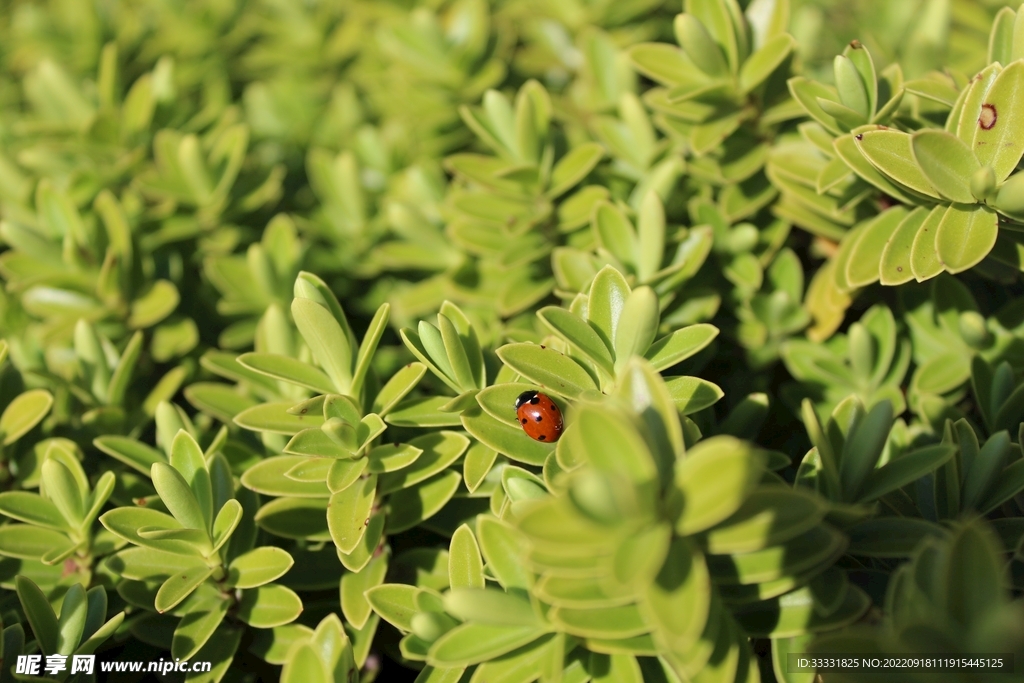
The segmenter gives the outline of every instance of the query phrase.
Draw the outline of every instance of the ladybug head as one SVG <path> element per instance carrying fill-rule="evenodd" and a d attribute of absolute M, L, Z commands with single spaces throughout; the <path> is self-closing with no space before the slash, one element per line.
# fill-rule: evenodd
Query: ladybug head
<path fill-rule="evenodd" d="M 533 390 L 522 392 L 518 397 L 515 402 L 515 408 L 518 409 L 524 404 L 531 401 L 538 396 L 538 392 Z"/>

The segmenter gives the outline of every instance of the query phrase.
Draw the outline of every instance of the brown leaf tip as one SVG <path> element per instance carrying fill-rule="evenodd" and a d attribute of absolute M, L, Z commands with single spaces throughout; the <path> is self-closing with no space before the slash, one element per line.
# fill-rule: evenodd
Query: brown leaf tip
<path fill-rule="evenodd" d="M 983 104 L 981 112 L 978 121 L 979 126 L 984 130 L 990 130 L 995 126 L 998 118 L 998 113 L 994 104 Z"/>
<path fill-rule="evenodd" d="M 859 40 L 855 39 L 854 39 L 850 41 L 849 46 L 853 49 L 863 49 L 863 45 L 862 44 Z"/>

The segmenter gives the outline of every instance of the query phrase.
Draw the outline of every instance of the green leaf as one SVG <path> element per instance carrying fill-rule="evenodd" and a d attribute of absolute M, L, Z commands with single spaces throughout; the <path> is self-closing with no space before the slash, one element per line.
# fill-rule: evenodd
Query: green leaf
<path fill-rule="evenodd" d="M 700 71 L 709 76 L 713 77 L 726 75 L 729 71 L 730 67 L 722 50 L 699 19 L 689 14 L 681 14 L 676 17 L 674 26 L 677 37 L 680 44 Z"/>
<path fill-rule="evenodd" d="M 613 361 L 609 349 L 595 330 L 582 318 L 563 308 L 552 306 L 548 306 L 539 310 L 537 315 L 545 325 L 585 356 L 608 373 L 612 373 Z"/>
<path fill-rule="evenodd" d="M 968 203 L 975 203 L 976 199 L 971 191 L 971 178 L 981 167 L 970 148 L 955 136 L 948 132 L 936 130 L 923 130 L 913 134 L 911 139 L 914 159 L 926 177 L 942 196 L 955 202 Z"/>
<path fill-rule="evenodd" d="M 604 155 L 604 148 L 598 143 L 591 142 L 579 145 L 575 147 L 558 161 L 552 169 L 549 188 L 546 194 L 549 198 L 557 198 L 576 185 L 600 162 Z"/>
<path fill-rule="evenodd" d="M 833 142 L 834 150 L 840 159 L 862 179 L 883 192 L 906 203 L 917 203 L 912 197 L 913 193 L 897 183 L 891 180 L 872 165 L 859 150 L 854 134 L 837 137 Z"/>
<path fill-rule="evenodd" d="M 270 584 L 244 591 L 241 599 L 238 603 L 237 614 L 241 620 L 257 628 L 270 628 L 289 623 L 298 617 L 303 608 L 301 600 L 295 592 L 283 586 Z"/>
<path fill-rule="evenodd" d="M 294 564 L 292 557 L 285 550 L 274 547 L 266 546 L 257 548 L 235 558 L 228 567 L 227 585 L 239 589 L 247 589 L 261 586 L 276 580 L 285 574 Z"/>
<path fill-rule="evenodd" d="M 406 468 L 382 475 L 379 479 L 378 495 L 384 495 L 424 481 L 454 464 L 469 446 L 470 441 L 462 434 L 446 430 L 428 434 L 412 439 L 408 444 L 422 451 L 416 461 Z"/>
<path fill-rule="evenodd" d="M 58 620 L 45 596 L 38 586 L 29 578 L 18 575 L 15 580 L 17 594 L 23 610 L 41 650 L 45 654 L 57 654 L 60 635 Z"/>
<path fill-rule="evenodd" d="M 960 527 L 951 540 L 948 563 L 944 569 L 942 580 L 946 593 L 944 601 L 951 617 L 966 629 L 975 629 L 988 620 L 1004 603 L 1007 598 L 1004 587 L 1004 570 L 1000 547 L 993 533 L 977 522 Z"/>
<path fill-rule="evenodd" d="M 391 495 L 389 499 L 389 511 L 386 521 L 385 533 L 394 534 L 411 528 L 438 513 L 455 493 L 462 479 L 461 474 L 449 470 L 413 487 L 404 489 Z"/>
<path fill-rule="evenodd" d="M 858 502 L 870 502 L 911 483 L 936 470 L 948 461 L 955 452 L 955 447 L 944 445 L 936 445 L 923 448 L 904 454 L 872 472 L 866 481 L 858 497 Z"/>
<path fill-rule="evenodd" d="M 592 327 L 596 330 L 607 348 L 612 349 L 621 312 L 630 291 L 629 286 L 620 272 L 611 266 L 605 266 L 594 278 L 591 284 L 587 309 L 587 318 Z"/>
<path fill-rule="evenodd" d="M 448 409 L 448 405 L 452 402 L 451 397 L 443 396 L 433 396 L 435 397 L 414 398 L 405 400 L 389 413 L 386 420 L 387 424 L 402 427 L 439 427 L 458 426 L 460 422 L 459 414 Z"/>
<path fill-rule="evenodd" d="M 468 490 L 472 493 L 478 489 L 492 469 L 497 459 L 497 451 L 488 447 L 482 443 L 476 442 L 467 450 L 463 463 L 463 478 Z"/>
<path fill-rule="evenodd" d="M 880 276 L 883 253 L 887 245 L 887 238 L 895 232 L 906 215 L 906 211 L 901 207 L 893 207 L 867 223 L 862 233 L 853 246 L 852 251 L 846 266 L 846 283 L 852 288 L 862 287 L 876 282 Z"/>
<path fill-rule="evenodd" d="M 943 271 L 943 265 L 939 258 L 936 244 L 939 227 L 945 216 L 953 207 L 937 206 L 930 212 L 921 225 L 913 242 L 911 250 L 911 266 L 915 279 L 920 282 L 936 276 Z"/>
<path fill-rule="evenodd" d="M 740 608 L 736 615 L 737 620 L 746 633 L 776 638 L 791 637 L 810 631 L 824 631 L 840 628 L 857 620 L 871 607 L 871 600 L 863 591 L 854 586 L 850 586 L 843 601 L 838 608 L 827 613 L 818 605 L 810 589 L 805 587 L 779 597 Z"/>
<path fill-rule="evenodd" d="M 191 569 L 204 563 L 199 557 L 178 555 L 164 551 L 141 547 L 133 547 L 121 551 L 107 560 L 107 565 L 125 579 L 150 582 L 157 581 L 161 583 L 175 573 L 182 570 Z"/>
<path fill-rule="evenodd" d="M 952 273 L 958 273 L 973 267 L 988 255 L 994 246 L 999 232 L 997 214 L 986 206 L 962 207 L 954 204 L 948 210 L 939 225 L 935 243 L 938 255 L 947 270 Z"/>
<path fill-rule="evenodd" d="M 313 366 L 296 359 L 277 354 L 265 353 L 246 353 L 238 357 L 238 362 L 244 366 L 263 375 L 304 387 L 319 393 L 330 394 L 335 393 L 337 389 L 328 376 Z"/>
<path fill-rule="evenodd" d="M 461 422 L 467 432 L 486 446 L 517 461 L 537 466 L 541 466 L 554 449 L 554 445 L 537 441 L 528 436 L 519 426 L 513 426 L 506 421 L 499 421 L 479 407 L 466 409 L 461 416 Z M 514 408 L 510 404 L 509 411 L 514 415 Z"/>
<path fill-rule="evenodd" d="M 219 600 L 207 606 L 208 610 L 196 610 L 184 615 L 174 632 L 171 647 L 171 655 L 176 658 L 191 659 L 207 642 L 211 640 L 226 615 L 229 605 L 227 600 Z"/>
<path fill-rule="evenodd" d="M 165 463 L 156 463 L 152 466 L 151 475 L 154 485 L 164 504 L 178 522 L 188 529 L 196 529 L 208 531 L 209 526 L 198 501 L 184 478 L 176 469 Z"/>
<path fill-rule="evenodd" d="M 47 391 L 40 388 L 22 393 L 11 401 L 0 416 L 0 437 L 4 446 L 12 444 L 29 431 L 45 417 L 53 404 L 53 396 Z"/>
<path fill-rule="evenodd" d="M 176 572 L 166 579 L 157 593 L 154 608 L 160 613 L 164 613 L 174 608 L 195 591 L 213 572 L 213 568 L 205 565 L 196 565 L 180 572 Z"/>
<path fill-rule="evenodd" d="M 327 307 L 307 298 L 297 297 L 292 301 L 291 308 L 295 323 L 319 365 L 324 369 L 338 392 L 346 394 L 350 391 L 352 376 L 352 349 L 347 335 L 339 322 Z"/>
<path fill-rule="evenodd" d="M 739 86 L 741 91 L 749 92 L 765 81 L 783 62 L 790 54 L 796 46 L 796 42 L 789 34 L 783 33 L 771 38 L 745 61 L 739 72 Z"/>
<path fill-rule="evenodd" d="M 180 296 L 176 287 L 169 281 L 161 279 L 156 281 L 143 295 L 132 302 L 130 314 L 127 323 L 131 329 L 146 329 L 155 325 L 175 311 L 180 301 Z"/>
<path fill-rule="evenodd" d="M 921 206 L 907 214 L 887 239 L 882 254 L 879 270 L 881 284 L 889 286 L 904 284 L 914 278 L 911 263 L 911 252 L 914 241 L 922 225 L 929 215 L 929 211 Z"/>
<path fill-rule="evenodd" d="M 423 451 L 422 449 L 410 444 L 384 444 L 371 449 L 367 455 L 367 469 L 370 473 L 379 474 L 397 471 L 409 466 L 419 458 Z"/>
<path fill-rule="evenodd" d="M 922 194 L 937 199 L 941 198 L 915 161 L 912 146 L 912 139 L 909 134 L 894 130 L 875 130 L 858 134 L 855 139 L 861 152 L 876 168 L 891 178 L 911 189 Z"/>
<path fill-rule="evenodd" d="M 860 73 L 850 58 L 845 55 L 837 55 L 834 59 L 834 72 L 837 91 L 843 104 L 861 117 L 864 122 L 873 114 L 873 110 L 869 110 L 869 103 L 866 85 Z"/>
<path fill-rule="evenodd" d="M 365 597 L 365 592 L 370 589 L 381 584 L 388 568 L 387 554 L 381 554 L 371 560 L 369 564 L 357 573 L 349 572 L 343 575 L 341 581 L 341 605 L 346 621 L 357 629 L 362 629 L 371 615 L 371 606 Z"/>
<path fill-rule="evenodd" d="M 284 664 L 281 674 L 281 683 L 329 683 L 333 680 L 328 673 L 322 660 L 320 652 L 310 643 L 299 643 L 293 648 Z"/>
<path fill-rule="evenodd" d="M 612 607 L 585 609 L 558 607 L 552 609 L 548 614 L 551 622 L 572 635 L 588 638 L 611 639 L 629 638 L 649 632 L 651 628 L 645 621 L 636 604 Z"/>
<path fill-rule="evenodd" d="M 675 539 L 670 546 L 668 556 L 659 573 L 643 594 L 641 607 L 660 638 L 675 651 L 688 650 L 704 630 L 711 604 L 711 586 L 710 579 L 702 554 L 698 548 L 684 539 Z"/>
<path fill-rule="evenodd" d="M 717 524 L 736 512 L 760 480 L 764 471 L 765 457 L 747 444 L 731 437 L 719 436 L 703 441 L 689 451 L 685 459 L 678 462 L 675 469 L 675 481 L 678 516 L 675 523 L 676 530 L 681 534 L 692 534 Z"/>
<path fill-rule="evenodd" d="M 598 389 L 588 372 L 571 358 L 552 349 L 529 343 L 513 343 L 500 347 L 497 351 L 498 356 L 504 363 L 523 376 L 547 390 L 566 397 L 574 398 L 584 391 Z"/>
<path fill-rule="evenodd" d="M 468 666 L 474 664 L 495 659 L 535 640 L 545 634 L 543 630 L 534 626 L 503 626 L 469 623 L 456 627 L 439 638 L 430 648 L 427 660 L 430 665 L 441 668 Z"/>
<path fill-rule="evenodd" d="M 153 509 L 121 507 L 107 512 L 100 517 L 100 521 L 106 529 L 117 536 L 137 545 L 184 555 L 201 556 L 200 549 L 188 543 L 177 540 L 152 540 L 140 535 L 139 529 L 162 529 L 173 530 L 182 528 L 181 524 L 168 514 Z"/>
<path fill-rule="evenodd" d="M 506 523 L 494 518 L 482 515 L 477 517 L 477 535 L 488 569 L 506 589 L 519 588 L 528 588 L 533 583 L 533 575 L 524 565 L 526 549 L 526 540 L 520 532 Z"/>
<path fill-rule="evenodd" d="M 705 348 L 717 337 L 719 330 L 714 326 L 707 324 L 696 324 L 677 330 L 655 341 L 646 352 L 645 356 L 651 363 L 656 370 L 665 370 L 689 358 Z"/>
<path fill-rule="evenodd" d="M 657 294 L 649 287 L 643 286 L 633 290 L 626 299 L 614 339 L 614 350 L 616 369 L 620 369 L 633 356 L 643 356 L 650 348 L 658 329 L 660 320 Z"/>
<path fill-rule="evenodd" d="M 14 519 L 45 528 L 61 531 L 70 531 L 72 527 L 67 522 L 56 506 L 48 500 L 37 494 L 21 491 L 10 491 L 0 493 L 0 513 Z"/>
<path fill-rule="evenodd" d="M 264 459 L 249 467 L 241 477 L 242 484 L 249 489 L 265 495 L 319 498 L 328 498 L 331 492 L 323 481 L 300 481 L 287 477 L 287 473 L 297 466 L 308 463 L 309 459 L 301 456 L 283 455 Z M 333 462 L 323 457 L 323 461 Z"/>
<path fill-rule="evenodd" d="M 166 458 L 162 452 L 134 439 L 113 435 L 105 435 L 94 439 L 93 443 L 98 449 L 131 467 L 137 471 L 148 476 L 154 463 L 161 462 L 166 462 Z"/>
<path fill-rule="evenodd" d="M 350 553 L 357 547 L 366 530 L 377 489 L 377 475 L 370 475 L 356 484 L 333 494 L 328 505 L 327 520 L 333 541 L 342 553 Z"/>
<path fill-rule="evenodd" d="M 259 527 L 275 535 L 286 538 L 305 539 L 313 541 L 326 541 L 331 539 L 326 516 L 328 499 L 279 498 L 263 505 L 255 515 L 255 520 Z"/>
<path fill-rule="evenodd" d="M 983 103 L 974 120 L 971 148 L 981 166 L 991 166 L 995 172 L 997 183 L 1004 181 L 1016 168 L 1024 152 L 1024 144 L 1019 140 L 1018 132 L 1024 124 L 1024 115 L 1021 110 L 1024 106 L 1024 63 L 1015 61 L 1004 68 L 995 78 L 984 97 Z M 961 127 L 971 122 L 962 119 Z M 967 110 L 965 105 L 964 116 L 971 114 Z"/>
<path fill-rule="evenodd" d="M 390 304 L 384 303 L 379 307 L 370 323 L 364 336 L 363 341 L 358 350 L 355 367 L 353 374 L 352 391 L 354 395 L 360 396 L 366 376 L 370 369 L 371 362 L 380 340 L 386 329 L 390 316 Z"/>
<path fill-rule="evenodd" d="M 325 420 L 321 414 L 292 415 L 289 410 L 293 404 L 289 402 L 269 402 L 257 405 L 243 411 L 234 417 L 234 421 L 236 425 L 255 431 L 294 435 L 307 428 L 320 427 Z"/>
<path fill-rule="evenodd" d="M 990 437 L 971 462 L 963 462 L 964 479 L 962 489 L 962 508 L 967 509 L 976 509 L 985 496 L 996 486 L 998 479 L 1006 464 L 1010 451 L 1009 434 L 1005 431 L 1001 431 Z"/>
<path fill-rule="evenodd" d="M 384 584 L 367 590 L 365 594 L 367 599 L 371 606 L 383 619 L 397 628 L 407 632 L 412 630 L 411 619 L 419 610 L 416 599 L 421 590 L 413 586 L 402 584 Z"/>
<path fill-rule="evenodd" d="M 865 482 L 881 456 L 893 421 L 893 406 L 887 401 L 881 401 L 871 408 L 866 415 L 854 423 L 846 437 L 839 463 L 839 471 L 844 497 L 847 501 L 857 500 Z"/>
<path fill-rule="evenodd" d="M 665 383 L 680 415 L 691 415 L 717 403 L 724 395 L 722 389 L 709 381 L 694 377 L 681 376 L 667 378 Z"/>
<path fill-rule="evenodd" d="M 480 554 L 480 550 L 472 531 L 468 525 L 464 524 L 456 530 L 451 541 L 448 560 L 449 566 L 449 583 L 452 588 L 484 588 L 484 582 L 483 561 Z"/>
<path fill-rule="evenodd" d="M 175 436 L 171 445 L 169 459 L 171 466 L 180 473 L 194 495 L 199 505 L 205 524 L 203 528 L 211 528 L 213 520 L 213 497 L 211 481 L 204 454 L 192 436 L 185 429 L 180 429 Z"/>
<path fill-rule="evenodd" d="M 709 553 L 726 554 L 752 552 L 785 542 L 813 528 L 823 520 L 828 510 L 821 498 L 796 488 L 792 489 L 763 486 L 754 491 L 734 514 L 707 532 L 705 536 L 706 547 Z"/>
<path fill-rule="evenodd" d="M 371 407 L 372 412 L 384 417 L 419 383 L 426 371 L 426 366 L 417 362 L 406 365 L 392 376 L 376 396 Z"/>
<path fill-rule="evenodd" d="M 74 529 L 78 529 L 83 523 L 85 513 L 83 495 L 88 493 L 82 491 L 71 470 L 57 459 L 49 458 L 42 463 L 42 483 L 49 499 L 54 504 L 66 521 L 67 525 Z"/>

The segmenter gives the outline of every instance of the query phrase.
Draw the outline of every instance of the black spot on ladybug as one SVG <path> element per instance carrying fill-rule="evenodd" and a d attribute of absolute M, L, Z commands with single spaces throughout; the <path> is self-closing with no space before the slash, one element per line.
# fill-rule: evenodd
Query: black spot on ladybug
<path fill-rule="evenodd" d="M 978 121 L 979 126 L 984 130 L 990 130 L 995 126 L 998 118 L 998 113 L 994 104 L 983 104 L 981 112 Z"/>
<path fill-rule="evenodd" d="M 535 421 L 537 422 L 541 422 L 543 419 L 544 418 L 540 415 L 538 415 L 535 417 Z"/>
<path fill-rule="evenodd" d="M 546 439 L 546 435 L 542 434 L 538 436 L 537 440 L 541 441 L 545 441 Z"/>
<path fill-rule="evenodd" d="M 529 421 L 525 418 L 524 418 L 520 421 L 524 424 L 525 424 Z"/>
<path fill-rule="evenodd" d="M 539 395 L 535 395 L 530 399 L 529 403 L 535 405 L 539 403 Z"/>

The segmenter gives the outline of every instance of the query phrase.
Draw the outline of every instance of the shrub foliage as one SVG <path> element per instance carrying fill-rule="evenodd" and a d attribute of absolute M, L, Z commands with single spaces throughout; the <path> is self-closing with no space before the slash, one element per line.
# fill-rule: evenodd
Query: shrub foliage
<path fill-rule="evenodd" d="M 0 682 L 18 680 L 13 664 L 21 654 L 211 661 L 186 681 L 368 682 L 406 668 L 423 683 L 811 682 L 816 674 L 789 671 L 788 653 L 1013 653 L 1024 667 L 1024 404 L 1024 10 L 968 0 L 846 4 L 770 0 L 466 0 L 307 2 L 280 0 L 13 0 L 0 18 L 0 490 Z M 529 389 L 547 392 L 567 417 L 558 443 L 532 441 L 516 422 L 515 397 Z M 825 680 L 869 680 L 850 671 Z M 943 680 L 975 680 L 956 670 Z"/>

